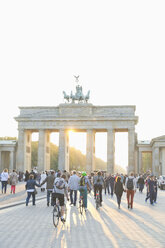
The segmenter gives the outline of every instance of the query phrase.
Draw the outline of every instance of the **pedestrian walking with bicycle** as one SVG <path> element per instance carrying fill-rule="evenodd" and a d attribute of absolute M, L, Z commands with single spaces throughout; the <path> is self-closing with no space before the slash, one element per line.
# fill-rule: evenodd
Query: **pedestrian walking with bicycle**
<path fill-rule="evenodd" d="M 120 209 L 121 200 L 122 196 L 124 190 L 123 185 L 121 181 L 121 177 L 119 176 L 118 176 L 114 186 L 114 193 L 115 193 L 117 198 L 118 208 Z"/>
<path fill-rule="evenodd" d="M 57 199 L 59 200 L 59 204 L 61 208 L 61 221 L 64 223 L 66 221 L 64 217 L 65 210 L 64 195 L 66 195 L 67 199 L 68 200 L 69 200 L 68 195 L 68 186 L 66 181 L 64 180 L 66 180 L 66 176 L 64 175 L 62 175 L 62 177 L 60 172 L 58 172 L 57 177 L 55 179 L 54 183 L 54 187 L 52 195 L 52 204 L 55 205 L 56 205 L 56 201 Z"/>
<path fill-rule="evenodd" d="M 79 185 L 80 197 L 83 197 L 84 207 L 85 207 L 85 211 L 87 211 L 87 193 L 88 187 L 90 192 L 92 188 L 91 189 L 91 185 L 86 173 L 87 172 L 83 172 L 79 182 Z"/>

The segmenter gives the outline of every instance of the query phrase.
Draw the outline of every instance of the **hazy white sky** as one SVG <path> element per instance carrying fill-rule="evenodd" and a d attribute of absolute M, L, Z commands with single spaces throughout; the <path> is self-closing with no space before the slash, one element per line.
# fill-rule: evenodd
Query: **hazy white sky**
<path fill-rule="evenodd" d="M 138 139 L 151 139 L 165 134 L 165 121 L 164 100 L 165 92 L 164 88 L 165 80 L 165 1 L 151 0 L 128 1 L 92 0 L 39 1 L 31 0 L 10 1 L 2 0 L 0 4 L 0 78 L 1 94 L 0 99 L 1 121 L 0 136 L 17 136 L 17 124 L 13 118 L 19 114 L 18 106 L 56 106 L 63 101 L 62 91 L 64 90 L 68 93 L 75 88 L 74 74 L 80 75 L 80 83 L 82 84 L 84 93 L 90 90 L 91 94 L 90 102 L 95 105 L 136 105 L 136 114 L 139 118 L 139 122 L 136 128 Z"/>

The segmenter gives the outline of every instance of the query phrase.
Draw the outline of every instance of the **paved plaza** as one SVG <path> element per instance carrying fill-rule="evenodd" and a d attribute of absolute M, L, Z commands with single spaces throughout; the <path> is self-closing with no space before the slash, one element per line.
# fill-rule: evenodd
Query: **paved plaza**
<path fill-rule="evenodd" d="M 165 247 L 165 212 L 164 208 L 165 204 L 165 191 L 158 191 L 158 202 L 154 207 L 144 201 L 145 197 L 145 193 L 141 194 L 138 191 L 135 196 L 134 210 L 127 210 L 126 194 L 123 195 L 121 209 L 117 209 L 116 197 L 104 196 L 103 199 L 104 201 L 103 206 L 99 212 L 95 208 L 95 203 L 92 194 L 88 196 L 88 212 L 82 216 L 79 213 L 77 207 L 70 207 L 69 203 L 67 206 L 68 211 L 67 220 L 65 225 L 60 224 L 57 229 L 54 227 L 52 221 L 52 207 L 46 207 L 46 198 L 36 201 L 36 206 L 32 206 L 31 202 L 27 208 L 24 204 L 8 208 L 2 209 L 7 203 L 22 202 L 22 198 L 14 200 L 13 195 L 7 194 L 8 200 L 7 199 L 4 205 L 1 194 L 0 196 L 0 248 L 21 248 L 25 247 L 30 248 L 58 248 L 62 247 L 73 248 L 85 248 L 124 247 L 132 248 L 137 247 L 151 247 L 156 248 Z M 21 194 L 25 197 L 25 191 L 21 191 L 24 187 L 23 182 L 20 188 L 20 192 L 15 195 Z M 36 198 L 43 198 L 44 193 L 39 193 Z"/>

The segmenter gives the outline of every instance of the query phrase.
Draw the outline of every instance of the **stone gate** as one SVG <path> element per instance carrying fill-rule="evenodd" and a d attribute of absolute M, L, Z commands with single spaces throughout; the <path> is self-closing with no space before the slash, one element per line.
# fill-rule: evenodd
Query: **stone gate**
<path fill-rule="evenodd" d="M 55 107 L 19 107 L 20 111 L 20 115 L 14 119 L 18 122 L 18 141 L 16 167 L 18 171 L 31 170 L 31 136 L 33 132 L 39 132 L 38 153 L 38 170 L 41 171 L 50 169 L 50 136 L 51 132 L 59 132 L 59 156 L 58 161 L 59 169 L 63 170 L 64 169 L 69 170 L 69 139 L 68 130 L 74 130 L 80 132 L 86 132 L 86 168 L 87 172 L 92 172 L 95 168 L 94 158 L 95 154 L 95 136 L 96 132 L 107 132 L 107 171 L 113 174 L 115 163 L 115 132 L 128 132 L 128 172 L 131 171 L 137 172 L 137 165 L 136 150 L 137 136 L 135 132 L 135 126 L 138 122 L 138 118 L 135 114 L 136 106 L 97 106 L 87 103 L 65 103 Z"/>

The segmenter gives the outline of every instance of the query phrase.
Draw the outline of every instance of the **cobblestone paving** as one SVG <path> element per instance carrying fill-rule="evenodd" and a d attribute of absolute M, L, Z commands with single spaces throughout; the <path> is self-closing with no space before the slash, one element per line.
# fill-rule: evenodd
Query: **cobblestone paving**
<path fill-rule="evenodd" d="M 108 196 L 103 196 L 104 203 L 100 211 L 96 211 L 93 195 L 88 195 L 88 212 L 82 216 L 79 213 L 78 208 L 67 206 L 68 211 L 67 220 L 64 226 L 61 222 L 57 228 L 54 227 L 52 221 L 52 207 L 46 207 L 46 199 L 36 202 L 36 206 L 32 206 L 30 203 L 28 207 L 22 205 L 2 210 L 0 210 L 0 248 L 21 248 L 25 247 L 30 248 L 58 248 L 62 247 L 73 248 L 94 248 L 109 248 L 113 247 L 118 248 L 133 248 L 137 247 L 141 248 L 145 247 L 160 248 L 165 248 L 165 212 L 164 208 L 165 204 L 165 191 L 158 191 L 158 202 L 154 207 L 144 201 L 145 197 L 145 193 L 141 194 L 138 191 L 135 196 L 134 209 L 129 211 L 127 208 L 126 195 L 123 195 L 121 209 L 117 209 L 116 197 L 111 198 Z"/>

